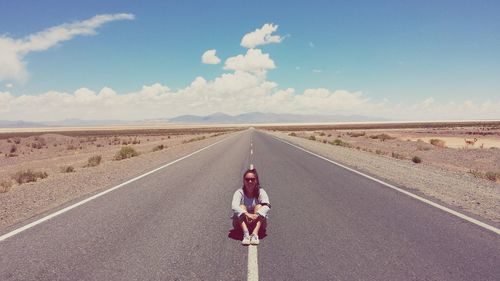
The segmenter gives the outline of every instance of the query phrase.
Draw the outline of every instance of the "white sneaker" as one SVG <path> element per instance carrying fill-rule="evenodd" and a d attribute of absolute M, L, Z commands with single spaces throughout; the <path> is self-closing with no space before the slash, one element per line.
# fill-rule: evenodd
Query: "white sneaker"
<path fill-rule="evenodd" d="M 258 245 L 260 243 L 259 238 L 257 235 L 252 234 L 250 237 L 250 244 L 254 245 Z"/>
<path fill-rule="evenodd" d="M 241 245 L 250 245 L 251 241 L 251 240 L 250 236 L 244 235 L 244 236 L 241 243 L 243 244 Z"/>

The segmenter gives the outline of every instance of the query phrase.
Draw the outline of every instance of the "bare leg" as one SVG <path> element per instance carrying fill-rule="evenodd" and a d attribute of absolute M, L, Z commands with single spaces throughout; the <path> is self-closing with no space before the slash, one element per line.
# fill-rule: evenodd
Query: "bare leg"
<path fill-rule="evenodd" d="M 260 215 L 259 218 L 257 220 L 255 227 L 252 232 L 252 234 L 257 235 L 257 237 L 262 223 L 260 219 Z M 257 212 L 262 206 L 263 205 L 257 204 L 254 209 L 254 214 L 257 214 Z"/>
<path fill-rule="evenodd" d="M 245 222 L 245 219 L 243 219 L 242 218 L 241 223 L 240 225 L 244 233 L 246 232 L 248 233 L 249 231 L 247 226 Z M 246 206 L 242 204 L 242 205 L 239 206 L 245 211 L 247 211 Z"/>

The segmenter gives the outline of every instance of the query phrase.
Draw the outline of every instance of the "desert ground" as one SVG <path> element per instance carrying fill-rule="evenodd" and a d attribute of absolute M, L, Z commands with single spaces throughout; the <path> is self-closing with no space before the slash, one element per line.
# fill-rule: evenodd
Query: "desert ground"
<path fill-rule="evenodd" d="M 17 224 L 66 205 L 73 201 L 118 184 L 128 179 L 155 168 L 248 127 L 249 126 L 227 126 L 153 127 L 78 128 L 5 129 L 0 132 L 0 231 L 12 228 Z M 500 226 L 500 122 L 465 122 L 445 123 L 363 124 L 253 125 L 258 128 L 317 153 L 402 186 Z"/>
<path fill-rule="evenodd" d="M 406 159 L 410 162 L 415 156 L 426 163 L 455 170 L 469 173 L 496 181 L 500 181 L 500 122 L 488 122 L 483 125 L 472 123 L 460 123 L 455 126 L 429 125 L 407 129 L 404 124 L 394 125 L 388 125 L 384 128 L 371 128 L 381 126 L 377 125 L 371 126 L 366 124 L 363 129 L 356 125 L 351 128 L 331 126 L 310 128 L 304 127 L 280 127 L 274 128 L 270 127 L 266 129 L 277 130 L 295 136 L 315 140 L 319 142 L 347 147 L 380 155 L 384 155 L 399 159 Z"/>
<path fill-rule="evenodd" d="M 219 127 L 145 128 L 65 128 L 26 130 L 6 130 L 0 133 L 0 230 L 7 227 L 63 205 L 68 202 L 120 183 L 127 179 L 194 151 L 242 129 L 238 127 L 223 126 Z"/>
<path fill-rule="evenodd" d="M 379 124 L 375 125 L 361 124 L 350 126 L 344 125 L 274 126 L 261 127 L 278 137 L 322 155 L 375 176 L 425 195 L 441 202 L 497 224 L 500 222 L 500 122 L 469 122 L 471 123 L 431 124 Z"/>

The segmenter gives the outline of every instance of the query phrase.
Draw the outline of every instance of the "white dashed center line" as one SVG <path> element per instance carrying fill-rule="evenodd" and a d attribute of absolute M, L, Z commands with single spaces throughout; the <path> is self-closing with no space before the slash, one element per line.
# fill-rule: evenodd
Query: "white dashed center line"
<path fill-rule="evenodd" d="M 248 248 L 248 265 L 247 280 L 250 281 L 258 281 L 259 277 L 258 274 L 258 263 L 257 246 L 253 245 L 249 245 Z"/>

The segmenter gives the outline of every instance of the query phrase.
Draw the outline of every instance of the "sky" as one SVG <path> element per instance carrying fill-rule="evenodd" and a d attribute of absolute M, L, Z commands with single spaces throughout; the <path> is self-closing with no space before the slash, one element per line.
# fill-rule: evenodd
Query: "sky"
<path fill-rule="evenodd" d="M 76 118 L 90 120 L 136 120 L 172 117 L 185 114 L 204 115 L 220 112 L 234 115 L 249 112 L 347 115 L 360 115 L 395 120 L 431 120 L 500 119 L 500 16 L 500 1 L 173 1 L 0 1 L 0 120 L 51 121 Z"/>

